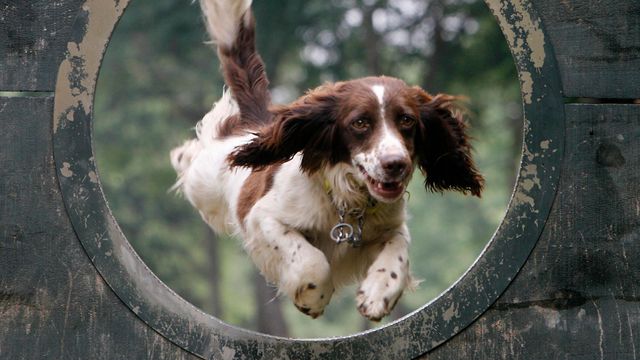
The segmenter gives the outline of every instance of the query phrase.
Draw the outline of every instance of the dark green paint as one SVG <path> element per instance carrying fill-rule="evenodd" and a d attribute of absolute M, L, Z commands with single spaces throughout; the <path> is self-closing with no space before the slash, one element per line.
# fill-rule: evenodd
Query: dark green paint
<path fill-rule="evenodd" d="M 578 97 L 614 99 L 633 99 L 640 98 L 640 38 L 640 2 L 631 0 L 610 0 L 606 1 L 590 0 L 577 1 L 535 0 L 534 4 L 539 11 L 547 29 L 557 57 L 565 96 Z"/>
<path fill-rule="evenodd" d="M 638 106 L 564 105 L 562 89 L 575 96 L 593 96 L 602 92 L 573 92 L 579 82 L 605 79 L 599 87 L 609 99 L 637 96 L 624 82 L 614 90 L 616 77 L 607 72 L 619 63 L 634 64 L 621 53 L 611 67 L 599 61 L 599 71 L 573 78 L 561 40 L 573 34 L 561 25 L 566 18 L 552 14 L 550 2 L 534 1 L 523 9 L 545 31 L 543 66 L 531 60 L 533 50 L 525 46 L 513 52 L 519 73 L 532 76 L 525 106 L 526 119 L 525 150 L 516 191 L 504 221 L 478 261 L 449 291 L 408 317 L 380 329 L 343 338 L 305 341 L 269 337 L 229 326 L 191 306 L 160 282 L 136 255 L 118 227 L 107 206 L 97 179 L 91 144 L 91 116 L 79 102 L 68 120 L 69 108 L 53 114 L 53 98 L 0 98 L 0 216 L 0 358 L 163 358 L 172 359 L 191 358 L 187 351 L 202 358 L 358 358 L 403 359 L 421 356 L 438 359 L 467 358 L 585 358 L 602 357 L 634 358 L 638 326 L 638 237 L 638 163 L 640 147 Z M 20 59 L 25 66 L 15 76 L 3 71 L 0 90 L 53 90 L 51 69 L 57 69 L 63 57 L 52 50 L 48 56 Z M 68 42 L 82 42 L 87 31 L 87 13 L 74 1 L 57 1 L 67 15 L 53 19 L 42 12 L 42 22 L 53 21 L 61 30 L 54 42 L 62 50 Z M 28 47 L 27 40 L 13 45 L 5 39 L 12 29 L 28 27 L 27 20 L 0 25 L 1 69 L 16 69 L 16 49 Z M 505 1 L 502 28 L 524 38 L 529 29 L 521 28 L 519 9 Z M 608 1 L 616 14 L 633 24 L 638 13 L 620 13 L 620 6 L 633 6 L 634 1 Z M 640 46 L 640 40 L 618 28 L 614 35 L 631 41 L 632 48 Z M 81 60 L 73 64 L 72 74 L 88 75 Z M 77 89 L 57 89 L 56 99 L 62 98 Z M 49 39 L 32 26 L 29 37 Z M 579 9 L 590 1 L 563 1 Z M 100 60 L 102 48 L 88 55 Z M 71 81 L 71 87 L 81 86 L 79 81 Z"/>
<path fill-rule="evenodd" d="M 476 322 L 446 344 L 428 355 L 425 359 L 590 359 L 635 359 L 639 358 L 640 308 L 640 176 L 640 105 L 598 105 L 570 104 L 566 107 L 566 139 L 564 167 L 557 197 L 542 235 L 525 266 L 500 299 Z"/>
<path fill-rule="evenodd" d="M 182 349 L 178 348 L 141 322 L 120 301 L 100 277 L 78 241 L 65 210 L 57 179 L 52 150 L 51 116 L 53 111 L 53 97 L 0 98 L 0 233 L 0 359 L 140 359 L 144 358 L 163 359 L 188 359 L 192 357 Z"/>
<path fill-rule="evenodd" d="M 0 69 L 0 90 L 31 91 L 54 91 L 58 66 L 63 57 L 71 31 L 72 22 L 84 0 L 43 0 L 15 1 L 0 1 Z"/>

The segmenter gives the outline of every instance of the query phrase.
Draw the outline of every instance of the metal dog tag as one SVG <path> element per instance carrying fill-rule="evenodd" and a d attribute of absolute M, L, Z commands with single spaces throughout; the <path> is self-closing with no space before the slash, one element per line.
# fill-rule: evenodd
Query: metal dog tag
<path fill-rule="evenodd" d="M 339 244 L 345 241 L 351 242 L 354 234 L 353 226 L 347 223 L 342 222 L 337 224 L 331 229 L 330 236 L 335 242 Z"/>

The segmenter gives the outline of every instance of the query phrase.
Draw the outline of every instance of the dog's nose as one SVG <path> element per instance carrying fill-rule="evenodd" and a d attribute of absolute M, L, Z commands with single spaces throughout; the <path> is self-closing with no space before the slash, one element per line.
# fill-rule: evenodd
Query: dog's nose
<path fill-rule="evenodd" d="M 404 157 L 395 155 L 389 155 L 381 158 L 381 165 L 386 174 L 391 177 L 399 177 L 403 176 L 410 165 L 409 165 Z"/>

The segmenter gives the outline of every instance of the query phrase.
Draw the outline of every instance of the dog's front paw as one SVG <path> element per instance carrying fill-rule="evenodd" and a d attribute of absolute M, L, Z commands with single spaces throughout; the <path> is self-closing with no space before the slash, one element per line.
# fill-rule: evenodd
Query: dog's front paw
<path fill-rule="evenodd" d="M 356 302 L 358 310 L 361 314 L 370 320 L 375 321 L 379 321 L 391 312 L 405 289 L 407 282 L 407 274 L 400 271 L 390 270 L 383 268 L 379 268 L 370 270 L 367 276 L 357 291 Z"/>
<path fill-rule="evenodd" d="M 308 264 L 298 267 L 294 267 L 290 270 L 297 274 L 295 281 L 291 283 L 290 292 L 290 296 L 293 301 L 295 306 L 303 313 L 315 319 L 324 313 L 324 309 L 329 302 L 334 292 L 334 288 L 331 279 L 329 264 L 322 258 L 323 261 L 319 261 L 315 264 Z"/>
<path fill-rule="evenodd" d="M 330 283 L 326 283 L 319 285 L 313 282 L 309 282 L 298 287 L 294 296 L 294 304 L 301 312 L 315 319 L 324 313 L 324 309 L 329 302 L 334 290 Z"/>

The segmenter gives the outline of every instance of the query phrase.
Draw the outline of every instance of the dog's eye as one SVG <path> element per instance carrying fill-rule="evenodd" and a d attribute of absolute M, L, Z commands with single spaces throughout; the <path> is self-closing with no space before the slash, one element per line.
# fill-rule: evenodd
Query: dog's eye
<path fill-rule="evenodd" d="M 398 123 L 401 128 L 405 129 L 409 129 L 414 127 L 416 123 L 416 119 L 412 116 L 405 114 L 404 114 L 399 117 Z"/>
<path fill-rule="evenodd" d="M 370 125 L 369 121 L 365 118 L 358 118 L 351 122 L 351 127 L 358 131 L 366 131 L 370 126 Z"/>

